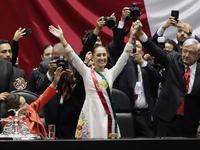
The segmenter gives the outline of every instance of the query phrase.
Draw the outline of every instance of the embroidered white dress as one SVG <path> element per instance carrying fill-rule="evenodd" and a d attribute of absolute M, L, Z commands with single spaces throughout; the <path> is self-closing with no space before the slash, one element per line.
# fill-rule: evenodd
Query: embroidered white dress
<path fill-rule="evenodd" d="M 69 44 L 67 48 L 66 46 L 66 50 L 73 64 L 77 70 L 81 75 L 83 79 L 85 88 L 86 96 L 85 101 L 80 114 L 77 126 L 77 128 L 75 136 L 78 138 L 102 138 L 107 139 L 108 137 L 108 116 L 101 101 L 96 89 L 93 79 L 91 71 L 91 68 L 87 67 L 83 62 L 76 54 L 73 50 Z M 110 69 L 104 68 L 105 72 L 103 73 L 107 81 L 110 88 L 110 94 L 111 92 L 113 83 L 116 78 L 122 70 L 126 63 L 128 58 L 129 58 L 129 53 L 132 47 L 132 44 L 128 43 L 127 43 L 125 47 L 124 51 L 118 60 L 115 66 Z M 101 76 L 94 71 L 95 74 L 98 81 L 102 80 Z M 112 110 L 109 100 L 107 100 L 108 107 Z M 120 134 L 118 130 L 118 138 Z M 104 93 L 105 89 L 102 94 L 107 94 L 105 93 Z"/>

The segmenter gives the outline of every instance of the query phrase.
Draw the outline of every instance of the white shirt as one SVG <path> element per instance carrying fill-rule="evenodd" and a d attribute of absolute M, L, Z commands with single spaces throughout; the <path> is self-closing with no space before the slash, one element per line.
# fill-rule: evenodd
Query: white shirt
<path fill-rule="evenodd" d="M 137 64 L 138 72 L 138 82 L 136 83 L 134 91 L 137 96 L 138 94 L 137 100 L 135 100 L 135 103 L 134 108 L 141 108 L 139 109 L 143 108 L 147 108 L 148 106 L 148 104 L 147 104 L 145 95 L 144 90 L 142 75 L 142 72 L 139 64 Z"/>

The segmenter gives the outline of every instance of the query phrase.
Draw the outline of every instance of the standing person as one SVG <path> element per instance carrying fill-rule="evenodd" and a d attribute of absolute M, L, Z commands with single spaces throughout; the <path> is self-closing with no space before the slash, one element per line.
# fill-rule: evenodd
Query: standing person
<path fill-rule="evenodd" d="M 6 60 L 0 58 L 0 73 L 1 71 L 0 78 L 1 83 L 0 86 L 0 106 L 1 104 L 1 103 L 4 99 L 5 101 L 6 96 L 10 93 L 7 92 L 10 92 L 12 87 L 13 87 L 12 83 L 13 75 L 13 68 L 12 63 Z M 2 117 L 1 106 L 0 108 L 0 118 Z M 0 124 L 0 132 L 2 132 L 2 127 Z"/>
<path fill-rule="evenodd" d="M 186 40 L 183 44 L 182 54 L 178 53 L 174 51 L 168 54 L 167 54 L 151 41 L 142 30 L 142 24 L 140 23 L 137 33 L 144 47 L 149 54 L 155 57 L 158 61 L 165 69 L 165 74 L 163 78 L 162 87 L 156 106 L 155 113 L 158 118 L 158 136 L 162 137 L 166 136 L 170 137 L 175 136 L 192 137 L 196 137 L 197 129 L 199 124 L 200 100 L 200 90 L 199 86 L 200 82 L 200 65 L 197 61 L 200 56 L 200 45 L 198 41 L 194 39 L 190 39 Z"/>
<path fill-rule="evenodd" d="M 170 28 L 168 27 L 172 26 L 177 28 L 176 37 L 178 43 L 177 44 L 179 48 L 179 52 L 181 53 L 182 48 L 183 44 L 187 39 L 192 38 L 198 40 L 200 42 L 199 36 L 198 38 L 193 32 L 192 34 L 192 28 L 190 24 L 182 22 L 182 21 L 178 19 L 179 23 L 177 23 L 176 19 L 175 21 L 175 17 L 171 16 L 170 16 L 166 23 L 158 29 L 154 35 L 153 34 L 152 41 L 157 44 L 158 44 L 158 40 L 157 42 L 158 37 L 162 37 L 167 28 Z"/>
<path fill-rule="evenodd" d="M 17 112 L 20 108 L 21 110 L 19 111 L 18 120 L 19 120 L 20 116 L 25 116 L 27 117 L 23 117 L 23 121 L 28 121 L 29 124 L 30 122 L 30 132 L 37 135 L 40 134 L 44 136 L 47 136 L 47 134 L 44 126 L 38 114 L 37 114 L 45 104 L 57 93 L 56 88 L 58 82 L 60 78 L 63 73 L 62 71 L 62 67 L 60 67 L 55 71 L 54 80 L 50 86 L 44 91 L 43 95 L 40 96 L 37 101 L 34 102 L 29 105 L 26 102 L 26 101 L 23 96 L 20 96 L 20 95 L 16 93 L 9 93 L 5 99 L 4 104 L 5 111 L 8 112 L 8 110 L 13 109 Z M 8 123 L 7 121 L 3 121 L 2 125 L 4 126 Z M 39 132 L 38 134 L 37 126 L 37 122 L 39 125 Z M 12 118 L 14 121 L 14 115 L 12 111 L 11 114 L 13 114 Z M 7 117 L 6 120 L 9 120 L 9 117 Z M 8 115 L 10 113 L 9 111 Z M 38 122 L 37 120 L 38 117 Z M 36 105 L 36 109 L 35 107 Z"/>
<path fill-rule="evenodd" d="M 155 136 L 155 123 L 153 122 L 154 116 L 155 103 L 156 93 L 156 85 L 160 82 L 161 78 L 158 72 L 154 67 L 152 63 L 153 62 L 148 62 L 143 59 L 144 51 L 141 43 L 137 40 L 136 41 L 136 52 L 133 52 L 133 50 L 131 50 L 129 59 L 128 60 L 126 65 L 123 70 L 117 78 L 116 81 L 116 88 L 119 89 L 125 93 L 126 93 L 130 100 L 132 105 L 131 106 L 133 110 L 134 130 L 134 137 L 146 137 L 150 138 Z"/>
<path fill-rule="evenodd" d="M 41 74 L 40 79 L 39 79 L 37 84 L 38 90 L 39 93 L 43 93 L 46 88 L 52 83 L 52 80 L 54 76 L 54 72 L 58 66 L 58 63 L 55 62 L 59 60 L 63 63 L 64 61 L 65 66 L 63 69 L 65 68 L 65 72 L 62 76 L 59 82 L 57 87 L 58 93 L 44 106 L 44 110 L 45 118 L 46 125 L 51 124 L 55 124 L 56 126 L 56 137 L 60 139 L 73 138 L 74 138 L 77 123 L 81 108 L 82 108 L 84 97 L 82 94 L 83 89 L 83 85 L 79 84 L 79 82 L 82 78 L 80 80 L 79 76 L 76 76 L 76 71 L 71 62 L 68 58 L 67 53 L 64 48 L 62 43 L 58 43 L 53 46 L 52 58 L 47 59 L 41 62 L 39 68 L 39 70 Z M 47 70 L 45 73 L 45 67 Z"/>
<path fill-rule="evenodd" d="M 129 56 L 130 51 L 133 45 L 133 38 L 136 32 L 135 26 L 137 26 L 137 22 L 133 23 L 129 40 L 125 47 L 124 51 L 114 67 L 110 69 L 104 68 L 107 63 L 107 54 L 106 50 L 104 46 L 100 45 L 95 46 L 92 51 L 92 58 L 94 62 L 94 69 L 86 66 L 80 58 L 79 58 L 65 39 L 62 29 L 58 25 L 58 29 L 52 26 L 49 27 L 49 31 L 55 36 L 59 38 L 64 47 L 73 63 L 75 67 L 83 78 L 86 94 L 86 98 L 80 114 L 75 136 L 78 138 L 103 138 L 105 139 L 113 137 L 120 137 L 119 131 L 117 127 L 117 122 L 115 113 L 113 109 L 112 98 L 111 93 L 112 89 L 111 89 L 114 81 L 125 65 Z"/>
<path fill-rule="evenodd" d="M 11 46 L 8 40 L 0 40 L 0 58 L 4 59 L 8 61 L 12 62 L 12 58 L 13 58 Z M 14 83 L 18 79 L 25 81 L 27 81 L 25 71 L 21 69 L 17 68 L 13 66 L 13 79 L 12 79 L 13 81 L 12 82 Z M 9 90 L 13 91 L 11 90 L 16 90 L 16 86 L 15 88 L 13 84 L 12 83 L 11 89 Z"/>
<path fill-rule="evenodd" d="M 39 93 L 38 86 L 38 82 L 40 77 L 43 77 L 41 76 L 45 74 L 43 72 L 41 73 L 39 68 L 34 68 L 31 72 L 29 78 L 29 80 L 27 86 L 27 90 L 38 94 L 40 94 L 42 93 Z M 44 46 L 44 47 L 42 51 L 42 55 L 41 56 L 42 60 L 50 59 L 52 57 L 52 53 L 53 49 L 52 45 L 48 45 Z M 47 70 L 49 69 L 46 69 L 46 73 L 45 70 L 44 68 L 43 70 L 46 74 Z"/>

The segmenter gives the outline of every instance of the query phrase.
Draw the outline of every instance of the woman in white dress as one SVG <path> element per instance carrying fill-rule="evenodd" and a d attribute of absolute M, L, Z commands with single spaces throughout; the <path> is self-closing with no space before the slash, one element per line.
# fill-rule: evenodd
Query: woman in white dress
<path fill-rule="evenodd" d="M 117 126 L 117 122 L 115 113 L 113 109 L 112 98 L 112 86 L 114 81 L 119 74 L 122 70 L 126 63 L 128 58 L 129 58 L 129 54 L 132 48 L 133 38 L 137 31 L 138 22 L 137 22 L 133 23 L 130 32 L 130 36 L 129 40 L 124 49 L 124 51 L 118 60 L 115 66 L 110 69 L 104 68 L 107 63 L 107 56 L 106 49 L 101 45 L 94 47 L 92 53 L 92 58 L 94 62 L 94 68 L 90 68 L 86 66 L 83 62 L 78 56 L 67 42 L 63 34 L 62 29 L 58 25 L 58 29 L 52 26 L 49 26 L 49 30 L 55 37 L 59 38 L 61 42 L 65 48 L 69 57 L 72 61 L 74 66 L 81 75 L 83 79 L 85 88 L 86 96 L 85 101 L 80 114 L 77 126 L 75 137 L 78 138 L 102 138 L 106 139 L 111 138 L 120 138 L 120 132 Z"/>

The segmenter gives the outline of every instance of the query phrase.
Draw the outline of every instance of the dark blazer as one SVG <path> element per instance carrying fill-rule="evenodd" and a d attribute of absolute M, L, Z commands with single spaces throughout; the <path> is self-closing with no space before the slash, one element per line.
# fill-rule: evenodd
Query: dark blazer
<path fill-rule="evenodd" d="M 162 65 L 165 67 L 165 75 L 163 80 L 162 89 L 159 96 L 156 108 L 156 115 L 166 121 L 171 121 L 176 114 L 176 111 L 179 105 L 182 101 L 184 98 L 185 100 L 184 113 L 184 130 L 190 133 L 196 134 L 197 128 L 199 124 L 200 104 L 200 86 L 199 88 L 200 82 L 200 65 L 198 62 L 197 65 L 195 77 L 195 78 L 192 90 L 190 94 L 187 94 L 186 89 L 186 82 L 184 76 L 185 70 L 183 62 L 180 53 L 174 52 L 167 54 L 163 51 L 157 46 L 149 39 L 148 40 L 148 41 L 142 44 L 148 53 L 156 58 L 160 63 Z"/>
<path fill-rule="evenodd" d="M 1 80 L 0 84 L 1 82 L 0 87 L 0 93 L 5 92 L 10 92 L 12 89 L 12 85 L 13 87 L 12 82 L 14 77 L 13 76 L 13 68 L 12 63 L 6 60 L 0 58 L 0 82 Z M 0 123 L 0 132 L 2 132 L 2 127 Z M 0 109 L 0 119 L 1 117 L 1 113 L 2 115 L 1 110 L 1 106 Z M 1 103 L 3 101 L 0 101 L 0 105 Z"/>
<path fill-rule="evenodd" d="M 1 83 L 0 86 L 0 93 L 5 92 L 10 92 L 12 89 L 12 82 L 14 77 L 13 76 L 13 67 L 11 63 L 12 62 L 9 62 L 6 60 L 0 58 L 0 73 L 1 71 L 0 76 Z"/>
<path fill-rule="evenodd" d="M 29 80 L 27 86 L 27 90 L 33 92 L 33 93 L 37 93 L 38 94 L 36 87 L 36 84 L 39 73 L 38 68 L 34 68 L 31 72 L 29 76 Z"/>
<path fill-rule="evenodd" d="M 27 90 L 28 90 L 35 93 L 35 92 L 39 95 L 43 93 L 44 90 L 40 90 L 40 88 L 39 87 L 41 82 L 39 81 L 41 80 L 45 77 L 48 70 L 48 65 L 51 59 L 51 58 L 47 59 L 46 59 L 41 62 L 40 63 L 38 68 L 33 69 L 29 77 L 29 80 L 27 86 Z"/>
<path fill-rule="evenodd" d="M 137 63 L 133 58 L 129 57 L 129 58 L 126 65 L 116 80 L 117 88 L 121 90 L 127 94 L 131 101 L 133 108 L 135 100 L 134 99 L 134 91 L 135 85 L 138 80 L 138 74 Z M 140 67 L 142 72 L 143 84 L 145 94 L 148 105 L 152 116 L 153 116 L 155 105 L 155 101 L 154 103 L 155 97 L 155 92 L 156 90 L 153 85 L 156 84 L 158 84 L 160 82 L 161 78 L 159 74 L 149 61 L 146 67 Z"/>

